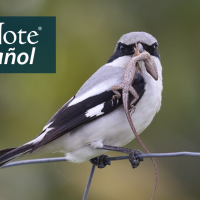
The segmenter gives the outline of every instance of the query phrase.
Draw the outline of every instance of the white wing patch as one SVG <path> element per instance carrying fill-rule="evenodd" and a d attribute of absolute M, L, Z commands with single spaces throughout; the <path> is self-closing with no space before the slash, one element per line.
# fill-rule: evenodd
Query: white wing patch
<path fill-rule="evenodd" d="M 100 104 L 90 109 L 85 113 L 86 117 L 90 117 L 97 116 L 104 114 L 101 110 L 104 108 L 104 103 L 103 103 L 101 104 Z"/>
<path fill-rule="evenodd" d="M 44 137 L 50 130 L 55 129 L 53 127 L 51 128 L 48 127 L 53 123 L 53 121 L 51 122 L 44 127 L 43 130 L 44 132 L 37 137 L 31 141 L 25 144 L 35 144 L 41 141 Z"/>

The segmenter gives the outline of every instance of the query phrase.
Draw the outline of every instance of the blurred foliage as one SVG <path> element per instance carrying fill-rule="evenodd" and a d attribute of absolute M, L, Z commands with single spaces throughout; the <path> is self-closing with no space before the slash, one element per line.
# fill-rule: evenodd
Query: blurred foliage
<path fill-rule="evenodd" d="M 163 103 L 161 110 L 152 123 L 141 136 L 144 142 L 151 152 L 196 151 L 200 151 L 200 118 L 198 114 L 200 108 L 199 104 L 200 98 L 199 85 L 200 63 L 199 59 L 200 33 L 199 19 L 200 15 L 200 1 L 172 0 L 161 0 L 141 1 L 127 0 L 123 1 L 117 0 L 103 1 L 91 0 L 80 1 L 64 0 L 0 0 L 0 16 L 56 16 L 57 20 L 57 74 L 0 74 L 0 148 L 5 148 L 20 145 L 35 137 L 51 117 L 79 88 L 97 69 L 105 63 L 114 50 L 116 42 L 122 34 L 133 31 L 145 31 L 150 33 L 158 39 L 160 45 L 159 50 L 163 67 L 164 86 Z M 82 164 L 60 163 L 23 166 L 0 170 L 0 199 L 5 200 L 48 200 L 81 199 L 87 179 L 91 165 L 87 162 Z M 89 200 L 112 199 L 118 200 L 123 199 L 150 199 L 154 182 L 154 174 L 151 162 L 146 159 L 138 169 L 132 170 L 129 163 L 125 161 L 113 162 L 112 166 L 102 170 L 96 170 L 89 196 Z M 198 170 L 200 166 L 200 158 L 183 158 L 158 158 L 159 178 L 158 190 L 155 199 L 170 199 L 195 200 L 199 199 L 200 193 L 199 189 L 200 177 Z M 136 141 L 130 143 L 127 147 L 136 148 L 141 148 Z M 33 155 L 37 157 L 43 157 L 47 155 Z"/>

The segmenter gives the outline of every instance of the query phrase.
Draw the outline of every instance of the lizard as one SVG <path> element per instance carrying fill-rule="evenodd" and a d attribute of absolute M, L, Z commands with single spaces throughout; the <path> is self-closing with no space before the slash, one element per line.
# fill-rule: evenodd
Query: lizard
<path fill-rule="evenodd" d="M 122 98 L 126 116 L 130 125 L 131 128 L 136 138 L 139 142 L 140 144 L 146 152 L 146 153 L 150 153 L 140 138 L 136 130 L 132 120 L 131 116 L 135 110 L 134 102 L 135 104 L 139 98 L 139 96 L 133 86 L 132 86 L 137 70 L 141 70 L 138 63 L 140 61 L 144 61 L 145 67 L 148 73 L 156 80 L 158 80 L 158 74 L 156 66 L 149 53 L 145 51 L 143 51 L 143 46 L 139 43 L 137 43 L 135 48 L 135 52 L 133 56 L 126 67 L 124 72 L 123 79 L 122 83 L 112 86 L 111 89 L 115 94 L 114 96 L 113 94 L 112 100 L 116 98 L 118 99 L 121 98 L 121 94 L 118 90 L 122 89 Z M 151 199 L 151 200 L 154 198 L 156 189 L 157 188 L 158 174 L 157 166 L 155 160 L 152 158 L 150 158 L 153 164 L 155 170 L 155 174 L 156 178 L 153 193 Z M 129 110 L 129 93 L 131 93 L 134 97 L 130 104 L 131 112 L 130 114 Z M 142 53 L 139 52 L 142 51 Z"/>

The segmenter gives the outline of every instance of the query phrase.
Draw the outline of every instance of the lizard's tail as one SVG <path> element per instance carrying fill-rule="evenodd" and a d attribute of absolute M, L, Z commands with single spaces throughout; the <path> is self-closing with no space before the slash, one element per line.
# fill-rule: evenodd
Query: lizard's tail
<path fill-rule="evenodd" d="M 139 135 L 136 130 L 132 120 L 131 117 L 130 113 L 129 112 L 129 108 L 128 104 L 129 105 L 128 101 L 124 101 L 126 102 L 123 102 L 125 110 L 125 111 L 128 121 L 135 136 L 138 141 L 147 154 L 149 154 L 150 153 L 146 146 L 145 145 L 142 141 L 140 137 L 139 136 Z M 154 158 L 150 157 L 151 160 L 153 164 L 155 172 L 155 183 L 153 192 L 151 198 L 151 200 L 155 199 L 154 198 L 157 187 L 158 179 L 158 169 L 155 161 Z"/>

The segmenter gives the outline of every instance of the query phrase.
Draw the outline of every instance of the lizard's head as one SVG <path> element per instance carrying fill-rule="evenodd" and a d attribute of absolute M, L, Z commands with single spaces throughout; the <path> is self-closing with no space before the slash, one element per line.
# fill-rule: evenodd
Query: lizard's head
<path fill-rule="evenodd" d="M 128 63 L 133 55 L 136 56 L 144 51 L 148 52 L 155 62 L 150 63 L 141 61 L 141 63 L 139 60 L 140 69 L 146 69 L 147 72 L 156 80 L 158 80 L 158 74 L 161 73 L 161 66 L 159 58 L 160 58 L 159 54 L 158 53 L 158 43 L 156 39 L 151 35 L 149 33 L 143 32 L 132 32 L 125 34 L 121 37 L 117 43 L 115 50 L 113 54 L 110 58 L 107 63 L 110 65 L 118 67 L 126 67 Z M 156 69 L 160 67 L 160 70 Z"/>

